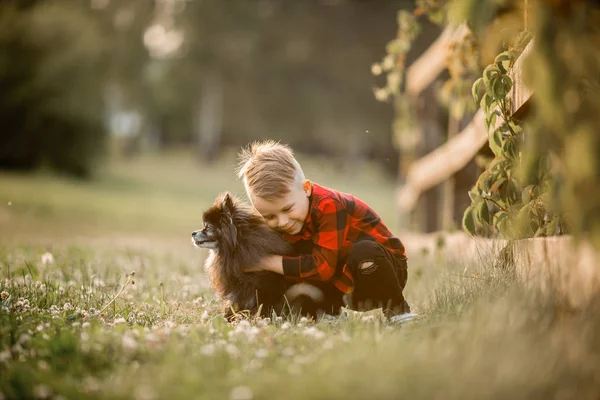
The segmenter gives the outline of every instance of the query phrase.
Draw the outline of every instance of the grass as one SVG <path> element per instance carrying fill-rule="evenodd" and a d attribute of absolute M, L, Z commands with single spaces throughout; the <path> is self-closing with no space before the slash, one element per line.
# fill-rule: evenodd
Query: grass
<path fill-rule="evenodd" d="M 0 253 L 0 398 L 229 399 L 316 398 L 533 399 L 561 398 L 594 399 L 600 397 L 600 302 L 574 311 L 552 296 L 529 290 L 516 280 L 509 266 L 494 268 L 491 259 L 454 263 L 409 251 L 409 282 L 406 292 L 413 308 L 422 316 L 419 321 L 403 326 L 390 325 L 374 312 L 318 321 L 289 318 L 254 319 L 228 324 L 216 312 L 217 306 L 201 267 L 206 253 L 189 245 L 188 233 L 198 225 L 200 212 L 220 190 L 241 191 L 229 169 L 232 159 L 226 157 L 214 166 L 198 166 L 190 158 L 174 155 L 114 163 L 100 182 L 79 184 L 49 176 L 0 175 L 1 199 L 5 206 Z M 368 181 L 363 197 L 374 200 L 390 219 L 392 184 L 375 175 L 344 177 L 331 168 L 305 160 L 322 181 L 351 190 Z"/>

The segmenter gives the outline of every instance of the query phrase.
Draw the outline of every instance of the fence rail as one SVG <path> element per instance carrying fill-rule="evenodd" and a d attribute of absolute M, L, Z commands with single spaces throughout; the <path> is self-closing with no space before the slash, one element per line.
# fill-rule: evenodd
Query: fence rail
<path fill-rule="evenodd" d="M 468 126 L 444 144 L 413 163 L 407 172 L 405 184 L 399 189 L 397 196 L 397 207 L 404 212 L 413 210 L 416 205 L 421 193 L 442 183 L 468 164 L 488 140 L 488 133 L 485 126 L 485 116 L 481 108 L 476 113 Z M 522 64 L 532 51 L 534 41 L 532 39 L 517 60 L 510 74 L 513 81 L 513 87 L 508 95 L 512 97 L 513 114 L 518 113 L 531 97 L 533 93 L 531 89 L 524 85 L 522 77 Z M 413 74 L 412 78 L 419 81 L 411 83 L 413 88 L 420 88 L 424 83 L 424 76 Z M 440 43 L 444 43 L 448 40 L 441 37 L 456 37 L 457 33 L 442 33 L 439 39 Z M 426 61 L 430 57 L 429 52 L 433 46 L 422 55 Z M 423 59 L 419 58 L 413 65 L 424 63 Z M 499 118 L 496 122 L 496 128 L 503 122 Z M 410 76 L 408 76 L 407 87 L 411 86 Z M 432 79 L 429 83 L 436 77 L 427 76 Z"/>

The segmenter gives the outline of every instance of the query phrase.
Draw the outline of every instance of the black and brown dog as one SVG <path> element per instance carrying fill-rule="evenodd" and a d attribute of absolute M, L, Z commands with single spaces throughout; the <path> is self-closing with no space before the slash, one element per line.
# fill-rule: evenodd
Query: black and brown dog
<path fill-rule="evenodd" d="M 303 283 L 295 284 L 276 273 L 268 271 L 244 272 L 250 267 L 258 266 L 264 256 L 273 254 L 284 255 L 290 253 L 290 245 L 275 231 L 268 227 L 262 217 L 249 206 L 226 191 L 218 197 L 214 203 L 203 215 L 203 229 L 192 232 L 192 243 L 197 247 L 210 249 L 210 253 L 205 263 L 205 269 L 210 279 L 212 287 L 224 302 L 223 312 L 228 319 L 239 312 L 246 312 L 250 315 L 270 316 L 273 311 L 278 315 L 285 311 L 307 315 L 316 318 L 320 310 L 319 305 L 324 301 L 322 290 L 312 285 Z"/>

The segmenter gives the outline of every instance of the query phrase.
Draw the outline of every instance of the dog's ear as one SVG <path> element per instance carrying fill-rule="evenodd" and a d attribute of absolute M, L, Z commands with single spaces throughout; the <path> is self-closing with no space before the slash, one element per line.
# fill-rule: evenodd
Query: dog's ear
<path fill-rule="evenodd" d="M 222 205 L 223 209 L 231 213 L 232 212 L 233 212 L 235 206 L 232 198 L 229 192 L 227 192 L 223 198 L 222 203 Z"/>

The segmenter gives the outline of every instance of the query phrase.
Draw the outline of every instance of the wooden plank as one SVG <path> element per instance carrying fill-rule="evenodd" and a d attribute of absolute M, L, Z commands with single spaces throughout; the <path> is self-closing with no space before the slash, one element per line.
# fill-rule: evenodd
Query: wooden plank
<path fill-rule="evenodd" d="M 463 168 L 478 152 L 488 141 L 488 133 L 485 127 L 485 113 L 480 109 L 475 115 L 470 124 L 457 135 L 449 140 L 444 144 L 412 164 L 408 172 L 405 185 L 399 188 L 397 195 L 397 204 L 401 211 L 410 211 L 414 208 L 421 193 L 441 183 Z M 511 77 L 514 85 L 509 94 L 513 101 L 513 115 L 531 98 L 533 92 L 522 83 L 522 65 L 527 56 L 531 53 L 533 45 L 533 39 L 525 49 L 515 64 L 511 72 Z M 502 123 L 501 117 L 496 120 L 496 128 Z"/>
<path fill-rule="evenodd" d="M 421 56 L 411 64 L 406 73 L 406 92 L 412 95 L 417 95 L 432 83 L 435 79 L 446 67 L 449 48 L 451 43 L 462 40 L 468 34 L 468 29 L 466 25 L 462 24 L 456 27 L 452 26 L 447 26 L 441 34 Z"/>
<path fill-rule="evenodd" d="M 418 234 L 406 232 L 398 234 L 406 248 L 409 260 L 425 256 L 424 262 L 439 263 L 441 259 L 464 266 L 468 275 L 475 274 L 482 264 L 491 265 L 498 261 L 502 250 L 511 244 L 514 267 L 518 277 L 524 282 L 545 292 L 552 292 L 558 295 L 573 307 L 583 307 L 598 296 L 600 292 L 600 252 L 594 248 L 588 240 L 582 239 L 578 242 L 570 235 L 523 239 L 512 241 L 469 236 L 466 232 L 437 232 L 429 234 Z M 440 247 L 440 241 L 445 244 Z"/>

